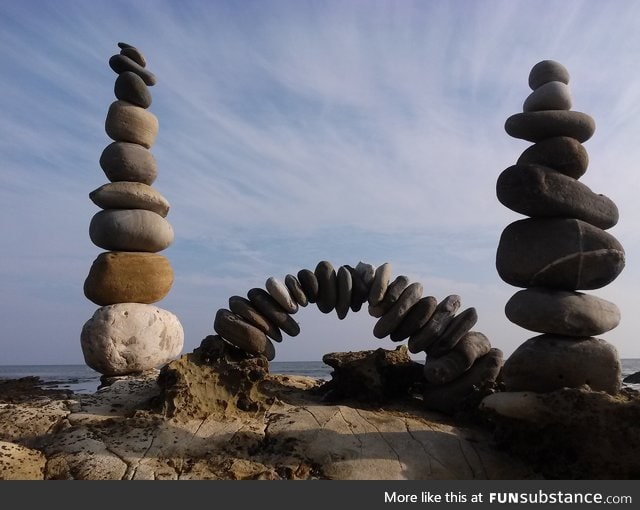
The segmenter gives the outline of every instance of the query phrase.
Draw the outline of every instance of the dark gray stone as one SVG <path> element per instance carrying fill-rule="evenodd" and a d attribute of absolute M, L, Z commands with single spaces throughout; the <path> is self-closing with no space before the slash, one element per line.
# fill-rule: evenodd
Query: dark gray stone
<path fill-rule="evenodd" d="M 514 211 L 530 217 L 554 217 L 577 218 L 602 229 L 612 228 L 617 222 L 619 217 L 618 209 L 613 201 L 604 195 L 594 193 L 590 188 L 571 177 L 552 169 L 537 165 L 514 165 L 503 171 L 497 179 L 496 191 L 498 200 L 505 206 Z"/>
<path fill-rule="evenodd" d="M 505 307 L 505 314 L 510 321 L 526 329 L 537 332 L 580 337 L 586 337 L 598 335 L 614 329 L 620 323 L 620 311 L 615 304 L 595 296 L 581 293 L 540 287 L 532 287 L 518 292 L 511 297 Z"/>
<path fill-rule="evenodd" d="M 242 319 L 243 318 L 225 309 L 220 309 L 216 314 L 214 322 L 214 329 L 216 333 L 235 346 L 250 354 L 264 356 L 270 361 L 274 359 L 275 355 L 275 349 L 272 343 L 261 330 Z"/>
<path fill-rule="evenodd" d="M 278 327 L 271 322 L 253 307 L 250 301 L 240 296 L 233 296 L 229 298 L 229 307 L 230 311 L 240 316 L 253 325 L 262 331 L 268 336 L 275 341 L 280 342 L 282 341 L 282 334 Z"/>
<path fill-rule="evenodd" d="M 254 288 L 248 291 L 247 296 L 252 305 L 271 322 L 289 336 L 294 337 L 300 333 L 300 329 L 299 325 L 273 298 L 266 290 L 259 288 Z"/>
<path fill-rule="evenodd" d="M 415 282 L 405 287 L 399 297 L 376 323 L 373 330 L 374 336 L 380 339 L 390 335 L 399 325 L 414 304 L 420 300 L 423 290 L 422 284 Z"/>
<path fill-rule="evenodd" d="M 119 54 L 112 56 L 109 61 L 109 65 L 113 71 L 119 74 L 123 72 L 130 71 L 138 75 L 142 78 L 146 85 L 151 86 L 155 85 L 157 82 L 155 75 L 127 56 Z"/>
<path fill-rule="evenodd" d="M 308 303 L 307 297 L 303 290 L 301 285 L 297 278 L 293 275 L 289 274 L 285 278 L 285 284 L 291 295 L 300 306 L 306 307 Z"/>
<path fill-rule="evenodd" d="M 379 318 L 389 311 L 393 305 L 399 298 L 402 293 L 407 287 L 409 285 L 410 279 L 406 276 L 400 275 L 394 281 L 389 284 L 382 301 L 378 305 L 368 307 L 368 312 L 372 317 Z"/>
<path fill-rule="evenodd" d="M 556 335 L 545 334 L 531 338 L 518 347 L 504 364 L 503 377 L 506 391 L 530 391 L 542 393 L 554 391 L 563 388 L 577 388 L 587 384 L 592 391 L 602 391 L 612 394 L 618 393 L 621 386 L 621 366 L 616 348 L 603 340 L 591 337 L 579 339 Z"/>
<path fill-rule="evenodd" d="M 335 308 L 337 299 L 337 276 L 335 270 L 330 262 L 326 261 L 320 261 L 316 267 L 314 273 L 318 282 L 318 292 L 316 304 L 319 310 L 323 313 L 328 314 Z"/>
<path fill-rule="evenodd" d="M 129 58 L 142 67 L 146 67 L 146 60 L 141 52 L 135 47 L 129 46 L 121 49 L 120 54 L 125 56 Z"/>
<path fill-rule="evenodd" d="M 151 151 L 140 145 L 126 142 L 114 142 L 105 147 L 100 158 L 99 163 L 106 176 L 111 182 L 126 181 L 141 182 L 145 184 L 150 185 L 154 182 L 157 176 L 157 163 Z"/>
<path fill-rule="evenodd" d="M 543 60 L 534 65 L 531 70 L 529 75 L 528 82 L 531 89 L 534 90 L 547 83 L 553 81 L 558 81 L 568 85 L 570 78 L 568 70 L 563 65 L 556 61 L 552 60 Z"/>
<path fill-rule="evenodd" d="M 571 94 L 567 85 L 559 81 L 551 81 L 542 85 L 533 91 L 525 100 L 523 106 L 523 111 L 567 110 L 571 110 L 572 102 Z"/>
<path fill-rule="evenodd" d="M 478 317 L 476 308 L 470 307 L 451 319 L 446 328 L 442 333 L 426 350 L 428 356 L 438 358 L 443 356 L 450 352 L 455 347 L 465 334 L 469 332 L 473 326 L 477 323 Z"/>
<path fill-rule="evenodd" d="M 265 287 L 268 292 L 288 314 L 295 314 L 299 308 L 297 303 L 290 293 L 285 284 L 275 277 L 270 277 L 266 280 Z"/>
<path fill-rule="evenodd" d="M 352 278 L 351 273 L 347 267 L 342 266 L 338 269 L 337 276 L 337 291 L 336 306 L 335 306 L 338 318 L 341 320 L 345 318 L 348 312 L 351 303 L 352 287 Z"/>
<path fill-rule="evenodd" d="M 411 353 L 417 353 L 421 351 L 426 351 L 432 343 L 436 341 L 445 330 L 459 308 L 461 303 L 461 299 L 459 295 L 450 295 L 437 305 L 435 310 L 425 325 L 417 332 L 410 336 L 408 343 L 408 348 Z"/>
<path fill-rule="evenodd" d="M 307 269 L 303 269 L 298 272 L 297 276 L 301 286 L 309 303 L 315 303 L 317 298 L 318 292 L 318 282 L 314 272 Z"/>
<path fill-rule="evenodd" d="M 415 303 L 402 320 L 397 329 L 392 332 L 390 336 L 392 341 L 397 342 L 404 340 L 416 333 L 426 324 L 433 314 L 437 306 L 437 301 L 435 297 L 431 296 L 421 298 L 417 303 Z"/>
<path fill-rule="evenodd" d="M 391 265 L 388 263 L 384 263 L 376 269 L 373 280 L 371 284 L 370 292 L 368 298 L 368 302 L 370 306 L 375 306 L 381 303 L 385 295 L 391 277 L 392 271 Z"/>
<path fill-rule="evenodd" d="M 128 71 L 120 74 L 119 75 L 115 82 L 114 89 L 114 93 L 117 98 L 131 103 L 144 108 L 149 108 L 152 102 L 152 96 L 147 86 L 139 76 L 132 72 Z"/>
<path fill-rule="evenodd" d="M 527 148 L 521 155 L 517 161 L 517 164 L 536 164 L 551 168 L 568 176 L 578 179 L 586 172 L 588 166 L 589 160 L 587 151 L 581 143 L 573 138 L 560 136 L 545 139 Z"/>
<path fill-rule="evenodd" d="M 519 287 L 551 287 L 565 290 L 592 289 L 600 288 L 610 283 L 620 274 L 625 264 L 625 253 L 619 242 L 609 233 L 585 222 L 575 219 L 546 219 L 534 218 L 516 221 L 507 226 L 502 233 L 496 255 L 496 266 L 498 274 L 506 283 Z"/>
<path fill-rule="evenodd" d="M 535 142 L 554 137 L 565 136 L 573 138 L 582 143 L 590 139 L 595 131 L 595 120 L 586 113 L 576 111 L 556 110 L 525 112 L 510 116 L 505 122 L 505 131 L 512 137 Z"/>
<path fill-rule="evenodd" d="M 437 358 L 427 356 L 424 367 L 424 374 L 427 381 L 433 384 L 445 384 L 451 382 L 460 377 L 472 366 L 477 359 L 487 354 L 491 349 L 491 345 L 487 337 L 483 333 L 472 331 L 468 331 L 460 340 L 451 351 L 441 357 Z"/>
<path fill-rule="evenodd" d="M 352 287 L 351 292 L 350 307 L 353 312 L 358 312 L 361 308 L 368 298 L 369 288 L 365 283 L 362 275 L 358 273 L 356 269 L 348 265 L 343 266 L 349 271 L 351 275 Z"/>
<path fill-rule="evenodd" d="M 630 384 L 640 384 L 640 372 L 637 372 L 627 376 L 623 379 L 623 382 Z"/>

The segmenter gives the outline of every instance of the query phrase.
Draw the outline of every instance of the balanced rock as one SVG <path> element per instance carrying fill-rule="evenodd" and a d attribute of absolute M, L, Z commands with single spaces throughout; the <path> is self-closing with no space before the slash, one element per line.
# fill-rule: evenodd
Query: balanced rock
<path fill-rule="evenodd" d="M 149 304 L 159 301 L 167 295 L 171 288 L 174 278 L 174 274 L 169 262 L 165 257 L 153 253 L 135 252 L 107 252 L 99 255 L 93 263 L 84 284 L 84 294 L 91 301 L 101 306 L 128 302 Z"/>
<path fill-rule="evenodd" d="M 458 378 L 471 367 L 477 359 L 487 354 L 491 349 L 491 345 L 487 337 L 483 333 L 472 331 L 468 331 L 461 339 L 450 352 L 438 358 L 427 356 L 424 367 L 424 374 L 427 381 L 433 384 L 445 384 L 453 381 Z"/>
<path fill-rule="evenodd" d="M 620 311 L 615 304 L 595 296 L 576 292 L 538 287 L 534 287 L 519 291 L 510 298 L 505 307 L 505 314 L 510 321 L 526 329 L 542 333 L 580 337 L 587 337 L 602 334 L 615 328 L 620 323 Z"/>
<path fill-rule="evenodd" d="M 265 284 L 266 289 L 273 298 L 287 313 L 292 314 L 296 313 L 299 309 L 297 303 L 290 294 L 285 284 L 275 277 L 269 277 Z"/>
<path fill-rule="evenodd" d="M 557 81 L 550 81 L 537 88 L 528 96 L 523 105 L 523 111 L 566 110 L 570 110 L 572 105 L 571 93 L 567 84 Z"/>
<path fill-rule="evenodd" d="M 398 342 L 406 339 L 418 332 L 429 320 L 433 314 L 437 306 L 437 301 L 435 297 L 431 296 L 427 296 L 422 298 L 414 304 L 404 317 L 396 329 L 390 334 L 391 341 Z"/>
<path fill-rule="evenodd" d="M 330 262 L 326 261 L 320 261 L 316 267 L 314 273 L 318 283 L 318 291 L 316 303 L 319 310 L 323 313 L 327 314 L 334 310 L 337 299 L 337 276 L 335 270 Z"/>
<path fill-rule="evenodd" d="M 371 305 L 368 307 L 368 311 L 371 316 L 378 318 L 383 316 L 386 312 L 390 310 L 393 305 L 399 298 L 403 291 L 406 289 L 409 284 L 410 280 L 407 276 L 401 275 L 388 285 L 383 298 L 379 304 L 375 305 Z"/>
<path fill-rule="evenodd" d="M 128 57 L 135 61 L 139 65 L 142 67 L 146 67 L 146 60 L 141 52 L 135 47 L 126 43 L 118 43 L 118 45 L 121 49 L 120 54 Z"/>
<path fill-rule="evenodd" d="M 421 298 L 423 290 L 422 284 L 415 282 L 405 287 L 400 296 L 377 322 L 374 327 L 373 333 L 376 338 L 383 338 L 391 334 L 400 324 L 409 311 Z"/>
<path fill-rule="evenodd" d="M 225 309 L 219 309 L 214 320 L 214 330 L 223 338 L 237 347 L 250 354 L 265 356 L 270 362 L 275 356 L 275 349 L 272 343 L 262 331 L 245 320 L 241 317 Z"/>
<path fill-rule="evenodd" d="M 449 295 L 443 301 L 438 304 L 430 318 L 424 326 L 410 337 L 408 343 L 408 348 L 411 353 L 417 353 L 421 351 L 426 351 L 439 337 L 445 330 L 459 308 L 461 303 L 461 299 L 459 295 Z"/>
<path fill-rule="evenodd" d="M 300 328 L 298 324 L 267 291 L 259 288 L 253 288 L 248 291 L 247 296 L 249 300 L 255 308 L 271 322 L 288 335 L 294 337 L 300 333 Z"/>
<path fill-rule="evenodd" d="M 345 318 L 351 305 L 351 298 L 353 286 L 352 272 L 345 266 L 341 266 L 338 270 L 336 280 L 337 287 L 336 306 L 335 305 L 337 316 L 341 320 Z"/>
<path fill-rule="evenodd" d="M 524 112 L 510 116 L 505 123 L 505 130 L 511 137 L 527 140 L 533 142 L 538 142 L 547 138 L 563 136 L 574 138 L 582 143 L 590 139 L 595 131 L 595 120 L 586 113 L 576 111 L 560 110 L 548 110 L 546 111 Z"/>
<path fill-rule="evenodd" d="M 594 391 L 602 391 L 612 394 L 619 393 L 621 382 L 621 370 L 619 358 L 615 347 L 603 340 L 591 337 L 579 339 L 556 335 L 545 334 L 530 339 L 520 345 L 506 361 L 503 370 L 503 379 L 507 391 L 530 391 L 542 393 L 549 392 L 566 387 L 575 388 L 587 385 Z"/>
<path fill-rule="evenodd" d="M 240 296 L 233 296 L 229 298 L 229 307 L 230 311 L 246 320 L 248 322 L 262 331 L 272 339 L 278 342 L 282 342 L 282 334 L 278 327 L 277 327 L 253 307 L 250 301 Z"/>
<path fill-rule="evenodd" d="M 152 146 L 158 133 L 159 125 L 157 117 L 146 109 L 126 101 L 118 100 L 111 104 L 108 111 L 105 123 L 105 130 L 108 136 L 115 141 L 128 142 L 138 144 L 148 149 Z"/>
<path fill-rule="evenodd" d="M 505 282 L 518 287 L 544 286 L 568 290 L 587 289 L 596 289 L 607 285 L 619 275 L 625 264 L 625 253 L 620 243 L 609 233 L 585 222 L 575 219 L 555 218 L 551 219 L 529 218 L 511 223 L 504 230 L 501 236 L 496 257 L 496 265 L 499 275 Z"/>
<path fill-rule="evenodd" d="M 305 308 L 308 304 L 308 299 L 302 288 L 301 284 L 298 280 L 294 275 L 288 274 L 285 278 L 285 284 L 290 294 L 297 304 Z"/>
<path fill-rule="evenodd" d="M 521 155 L 517 161 L 518 165 L 536 164 L 553 169 L 575 179 L 579 179 L 586 172 L 589 162 L 588 153 L 582 144 L 576 139 L 564 136 L 544 139 L 527 148 Z"/>
<path fill-rule="evenodd" d="M 170 312 L 149 304 L 131 303 L 119 303 L 99 308 L 83 326 L 81 334 L 81 346 L 86 364 L 93 369 L 107 376 L 124 375 L 143 372 L 160 366 L 174 359 L 183 350 L 184 334 L 182 326 L 176 316 Z"/>
<path fill-rule="evenodd" d="M 108 179 L 113 182 L 120 181 L 130 181 L 139 182 L 150 185 L 154 182 L 157 176 L 157 164 L 153 155 L 149 150 L 142 146 L 137 144 L 125 142 L 114 142 L 107 146 L 103 151 L 99 161 L 100 165 Z"/>
<path fill-rule="evenodd" d="M 157 80 L 154 74 L 128 56 L 123 54 L 119 54 L 111 57 L 109 61 L 109 65 L 112 69 L 112 70 L 118 74 L 129 71 L 138 75 L 148 86 L 152 86 L 156 84 Z"/>
<path fill-rule="evenodd" d="M 376 270 L 371 265 L 360 262 L 352 271 L 350 266 L 346 266 L 350 269 L 352 277 L 352 288 L 350 308 L 354 312 L 359 312 L 363 304 L 367 302 L 371 284 Z"/>
<path fill-rule="evenodd" d="M 496 190 L 498 200 L 505 206 L 514 211 L 530 217 L 556 217 L 577 218 L 602 229 L 612 228 L 617 222 L 619 217 L 618 210 L 614 202 L 606 196 L 594 193 L 590 188 L 576 180 L 553 169 L 537 165 L 514 165 L 503 171 L 498 178 Z"/>
<path fill-rule="evenodd" d="M 303 269 L 298 272 L 297 276 L 301 286 L 307 299 L 309 303 L 316 303 L 319 288 L 318 287 L 318 281 L 314 273 L 307 269 Z"/>
<path fill-rule="evenodd" d="M 544 60 L 534 65 L 530 72 L 528 80 L 530 88 L 534 90 L 549 82 L 558 81 L 565 84 L 569 84 L 570 76 L 568 70 L 563 65 L 556 61 L 552 60 Z"/>
<path fill-rule="evenodd" d="M 465 310 L 458 315 L 453 317 L 449 322 L 445 330 L 440 335 L 426 350 L 428 356 L 437 358 L 445 355 L 453 349 L 464 336 L 468 333 L 478 320 L 478 316 L 475 308 L 472 307 Z"/>
<path fill-rule="evenodd" d="M 147 86 L 141 78 L 133 72 L 128 71 L 120 74 L 115 82 L 114 89 L 114 93 L 117 99 L 128 102 L 145 109 L 149 108 L 152 102 L 152 96 Z"/>
<path fill-rule="evenodd" d="M 151 211 L 165 218 L 170 210 L 170 204 L 157 190 L 150 186 L 139 182 L 132 182 L 120 181 L 110 183 L 103 185 L 90 193 L 89 198 L 99 207 L 103 209 L 142 209 Z"/>
<path fill-rule="evenodd" d="M 375 306 L 381 303 L 384 297 L 388 287 L 392 272 L 391 264 L 385 263 L 375 269 L 374 279 L 372 281 L 368 298 L 368 302 L 370 306 Z"/>
<path fill-rule="evenodd" d="M 90 223 L 89 232 L 92 243 L 106 250 L 117 251 L 134 251 L 157 252 L 165 249 L 172 244 L 174 237 L 174 232 L 169 222 L 161 216 L 153 212 L 141 209 L 110 209 L 100 211 L 94 215 Z"/>

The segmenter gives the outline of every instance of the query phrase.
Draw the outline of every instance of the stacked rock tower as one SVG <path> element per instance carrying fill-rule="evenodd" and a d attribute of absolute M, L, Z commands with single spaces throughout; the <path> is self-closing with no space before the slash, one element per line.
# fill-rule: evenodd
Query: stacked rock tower
<path fill-rule="evenodd" d="M 125 43 L 117 43 L 121 50 L 108 61 L 111 69 L 118 74 L 114 89 L 117 100 L 110 105 L 105 124 L 106 134 L 114 141 L 103 150 L 99 164 L 110 182 L 89 193 L 89 197 L 101 210 L 92 217 L 89 229 L 91 241 L 105 251 L 94 260 L 84 284 L 85 296 L 100 307 L 83 327 L 81 335 L 81 347 L 87 365 L 106 376 L 114 376 L 143 372 L 168 362 L 181 352 L 184 340 L 183 329 L 177 317 L 170 312 L 151 305 L 167 296 L 173 283 L 174 275 L 168 259 L 158 253 L 171 245 L 175 233 L 166 218 L 170 207 L 168 201 L 151 185 L 157 177 L 157 164 L 150 150 L 158 132 L 158 119 L 148 110 L 152 99 L 148 86 L 156 84 L 156 76 L 146 68 L 145 58 L 137 48 Z"/>
<path fill-rule="evenodd" d="M 526 341 L 504 362 L 503 377 L 507 391 L 547 392 L 564 387 L 589 386 L 593 391 L 619 392 L 621 372 L 618 354 L 614 346 L 595 337 L 615 328 L 620 320 L 620 313 L 615 304 L 581 291 L 602 288 L 614 280 L 624 268 L 625 254 L 622 246 L 607 230 L 618 223 L 618 209 L 607 196 L 595 193 L 579 180 L 588 167 L 588 155 L 582 144 L 593 136 L 596 122 L 588 115 L 572 109 L 568 70 L 558 62 L 546 60 L 538 63 L 530 70 L 529 84 L 533 92 L 524 100 L 523 111 L 508 118 L 504 128 L 510 136 L 535 143 L 522 153 L 516 164 L 503 171 L 497 181 L 497 198 L 505 207 L 529 217 L 510 223 L 502 233 L 496 255 L 496 268 L 501 278 L 510 285 L 522 288 L 505 305 L 507 319 L 522 327 L 542 334 Z"/>

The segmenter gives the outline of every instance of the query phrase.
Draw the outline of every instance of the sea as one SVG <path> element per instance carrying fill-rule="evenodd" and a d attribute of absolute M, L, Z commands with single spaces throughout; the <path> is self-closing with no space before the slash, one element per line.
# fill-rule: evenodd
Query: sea
<path fill-rule="evenodd" d="M 41 379 L 43 387 L 54 389 L 69 389 L 76 393 L 95 393 L 100 385 L 101 374 L 84 365 L 0 365 L 0 380 L 7 379 L 16 379 L 31 376 L 35 376 Z M 275 374 L 308 376 L 313 378 L 327 380 L 331 379 L 332 368 L 321 361 L 307 361 L 283 362 L 271 361 L 270 366 L 270 372 Z M 622 378 L 640 371 L 640 359 L 621 359 L 622 371 Z M 624 386 L 640 391 L 640 384 L 623 383 Z"/>

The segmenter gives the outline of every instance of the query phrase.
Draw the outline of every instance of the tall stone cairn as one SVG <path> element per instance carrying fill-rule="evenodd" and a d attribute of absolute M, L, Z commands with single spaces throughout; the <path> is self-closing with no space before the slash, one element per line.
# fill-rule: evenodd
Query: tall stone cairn
<path fill-rule="evenodd" d="M 599 289 L 613 281 L 625 267 L 625 252 L 619 241 L 606 231 L 618 222 L 618 209 L 611 199 L 596 193 L 578 180 L 588 167 L 588 155 L 582 144 L 591 138 L 595 130 L 595 122 L 589 115 L 572 109 L 568 70 L 558 62 L 547 60 L 536 63 L 529 74 L 529 84 L 533 92 L 524 100 L 523 111 L 508 118 L 504 127 L 509 136 L 533 142 L 522 154 L 515 164 L 502 172 L 497 181 L 497 198 L 505 207 L 529 217 L 512 223 L 504 229 L 497 248 L 496 267 L 501 278 L 510 285 L 524 288 L 512 296 L 505 306 L 505 314 L 510 321 L 524 328 L 542 334 L 524 341 L 506 361 L 502 370 L 506 391 L 548 392 L 565 387 L 576 388 L 587 384 L 592 390 L 616 394 L 621 388 L 621 369 L 618 353 L 613 345 L 595 337 L 613 329 L 620 323 L 620 312 L 616 305 L 596 296 L 578 291 Z"/>
<path fill-rule="evenodd" d="M 158 119 L 148 110 L 152 100 L 149 87 L 156 83 L 156 76 L 146 68 L 145 58 L 137 48 L 125 43 L 118 43 L 121 51 L 109 60 L 110 68 L 118 74 L 114 89 L 116 100 L 109 107 L 105 124 L 106 135 L 114 141 L 102 151 L 99 163 L 109 181 L 89 194 L 90 198 L 101 210 L 92 217 L 89 229 L 91 241 L 105 251 L 94 260 L 84 284 L 85 296 L 100 307 L 81 329 L 81 345 L 86 364 L 107 377 L 139 373 L 167 363 L 182 351 L 184 340 L 183 327 L 175 315 L 152 304 L 164 298 L 173 284 L 174 274 L 168 259 L 157 253 L 170 246 L 174 238 L 173 228 L 166 219 L 170 206 L 167 200 L 151 185 L 157 177 L 157 164 L 150 150 L 158 132 Z"/>

